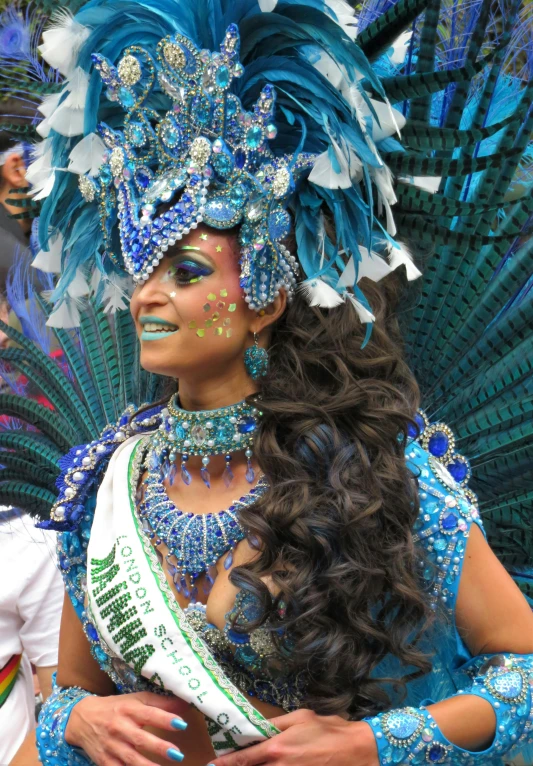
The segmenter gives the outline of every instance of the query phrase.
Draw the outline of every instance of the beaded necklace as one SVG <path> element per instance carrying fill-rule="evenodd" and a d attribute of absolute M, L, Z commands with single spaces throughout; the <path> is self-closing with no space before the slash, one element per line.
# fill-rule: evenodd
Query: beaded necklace
<path fill-rule="evenodd" d="M 258 419 L 262 413 L 254 406 L 245 401 L 227 407 L 204 411 L 187 411 L 180 408 L 178 402 L 178 394 L 174 394 L 161 414 L 162 420 L 158 430 L 154 435 L 150 446 L 149 465 L 151 470 L 160 472 L 163 479 L 168 479 L 172 486 L 177 473 L 176 459 L 180 456 L 182 481 L 188 486 L 191 482 L 192 478 L 186 466 L 190 456 L 202 456 L 201 478 L 209 489 L 210 475 L 208 469 L 211 455 L 225 455 L 225 470 L 223 475 L 226 486 L 229 487 L 233 479 L 231 467 L 232 453 L 244 449 L 247 460 L 246 480 L 252 484 L 256 476 L 251 462 L 254 435 L 258 425 Z"/>
<path fill-rule="evenodd" d="M 233 551 L 237 544 L 247 536 L 239 518 L 239 511 L 254 504 L 267 491 L 268 483 L 263 476 L 246 495 L 235 501 L 226 509 L 216 513 L 198 514 L 183 512 L 169 499 L 159 469 L 153 470 L 144 461 L 148 474 L 144 484 L 144 497 L 138 509 L 143 531 L 156 545 L 165 544 L 169 552 L 165 557 L 167 566 L 177 591 L 193 601 L 197 600 L 198 592 L 195 581 L 202 573 L 206 573 L 205 594 L 211 590 L 216 573 L 215 564 L 226 553 L 224 568 L 229 569 L 233 562 Z"/>

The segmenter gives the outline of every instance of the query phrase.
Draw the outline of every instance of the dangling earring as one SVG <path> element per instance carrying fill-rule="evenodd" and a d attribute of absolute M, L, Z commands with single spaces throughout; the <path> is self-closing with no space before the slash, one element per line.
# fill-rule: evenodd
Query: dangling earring
<path fill-rule="evenodd" d="M 266 375 L 268 371 L 269 361 L 269 356 L 267 350 L 258 346 L 258 334 L 254 332 L 254 345 L 246 349 L 244 356 L 244 361 L 246 370 L 249 376 L 254 380 Z"/>

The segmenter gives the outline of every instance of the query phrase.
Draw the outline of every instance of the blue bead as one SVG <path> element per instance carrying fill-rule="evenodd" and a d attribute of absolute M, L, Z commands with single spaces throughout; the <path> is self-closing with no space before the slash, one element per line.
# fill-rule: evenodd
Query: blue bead
<path fill-rule="evenodd" d="M 99 637 L 97 631 L 95 627 L 92 623 L 88 622 L 86 625 L 86 632 L 89 638 L 93 641 L 99 641 Z"/>
<path fill-rule="evenodd" d="M 449 531 L 455 529 L 457 525 L 457 517 L 454 513 L 449 513 L 443 518 L 441 522 L 443 529 Z"/>
<path fill-rule="evenodd" d="M 246 163 L 246 153 L 239 147 L 234 154 L 236 167 L 242 170 Z"/>
<path fill-rule="evenodd" d="M 446 753 L 445 749 L 438 743 L 434 743 L 429 750 L 428 755 L 429 761 L 433 763 L 437 763 Z"/>
<path fill-rule="evenodd" d="M 468 466 L 465 460 L 456 459 L 446 465 L 446 467 L 454 479 L 459 483 L 464 481 L 468 474 Z"/>
<path fill-rule="evenodd" d="M 250 636 L 247 634 L 235 631 L 234 629 L 230 629 L 227 631 L 227 635 L 230 641 L 233 643 L 241 645 L 249 643 Z"/>
<path fill-rule="evenodd" d="M 436 457 L 441 457 L 447 453 L 449 446 L 449 440 L 445 433 L 441 432 L 437 432 L 431 436 L 428 442 L 428 449 L 431 454 Z"/>
<path fill-rule="evenodd" d="M 256 428 L 257 424 L 255 418 L 249 416 L 243 418 L 238 425 L 238 431 L 242 434 L 247 434 L 253 432 Z"/>
<path fill-rule="evenodd" d="M 252 125 L 247 132 L 246 137 L 246 143 L 249 147 L 253 149 L 257 149 L 261 144 L 263 140 L 263 133 L 260 127 L 256 125 Z"/>
<path fill-rule="evenodd" d="M 135 97 L 132 92 L 125 88 L 119 88 L 118 94 L 120 101 L 124 107 L 128 108 L 133 106 L 135 102 Z"/>
<path fill-rule="evenodd" d="M 229 68 L 225 65 L 223 65 L 218 68 L 216 72 L 215 79 L 216 83 L 219 87 L 224 88 L 229 84 L 230 80 L 230 73 Z"/>

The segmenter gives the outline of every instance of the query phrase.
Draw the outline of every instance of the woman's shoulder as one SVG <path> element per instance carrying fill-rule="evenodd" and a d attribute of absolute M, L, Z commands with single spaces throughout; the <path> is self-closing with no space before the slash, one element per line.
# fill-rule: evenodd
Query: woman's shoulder
<path fill-rule="evenodd" d="M 414 540 L 421 552 L 420 563 L 423 580 L 426 584 L 434 607 L 439 603 L 453 613 L 469 534 L 474 523 L 483 529 L 474 493 L 463 483 L 457 482 L 448 470 L 446 462 L 433 455 L 416 441 L 411 441 L 406 450 L 406 463 L 418 482 L 420 509 L 414 528 Z"/>

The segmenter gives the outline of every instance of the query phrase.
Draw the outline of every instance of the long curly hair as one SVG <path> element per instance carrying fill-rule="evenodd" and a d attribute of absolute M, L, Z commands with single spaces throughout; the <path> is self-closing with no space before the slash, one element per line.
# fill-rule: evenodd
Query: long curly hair
<path fill-rule="evenodd" d="M 270 373 L 260 384 L 262 419 L 254 451 L 271 488 L 256 506 L 241 510 L 241 519 L 258 551 L 254 562 L 234 569 L 230 577 L 235 586 L 252 592 L 264 607 L 254 627 L 269 621 L 283 657 L 284 669 L 296 673 L 303 671 L 308 679 L 305 705 L 317 712 L 359 718 L 385 708 L 390 701 L 386 688 L 391 679 L 376 678 L 374 672 L 384 656 L 393 655 L 406 671 L 398 684 L 402 692 L 408 679 L 427 673 L 432 666 L 417 642 L 431 621 L 431 612 L 417 576 L 417 558 L 412 531 L 419 509 L 416 481 L 405 464 L 406 433 L 419 404 L 419 389 L 402 353 L 402 342 L 395 310 L 401 287 L 396 273 L 378 283 L 360 280 L 376 318 L 370 342 L 362 349 L 365 328 L 349 303 L 329 310 L 311 308 L 299 294 L 273 328 L 270 349 Z M 261 578 L 270 577 L 276 596 L 271 595 Z"/>

